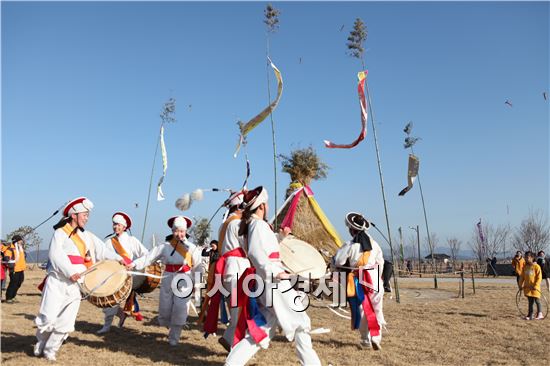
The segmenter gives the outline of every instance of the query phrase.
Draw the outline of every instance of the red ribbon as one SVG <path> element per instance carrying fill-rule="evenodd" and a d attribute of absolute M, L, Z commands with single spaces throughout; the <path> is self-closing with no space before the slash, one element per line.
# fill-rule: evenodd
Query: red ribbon
<path fill-rule="evenodd" d="M 210 299 L 206 317 L 204 324 L 203 329 L 207 334 L 215 333 L 217 331 L 217 327 L 219 316 L 219 305 L 221 301 L 221 294 L 218 290 Z M 231 257 L 246 258 L 246 254 L 243 249 L 239 247 L 232 250 L 226 253 L 220 257 L 216 263 L 214 273 L 214 277 L 218 274 L 223 276 L 225 272 L 225 267 L 227 258 Z"/>
<path fill-rule="evenodd" d="M 367 107 L 365 95 L 364 90 L 364 86 L 368 71 L 366 69 L 364 72 L 364 77 L 359 79 L 358 86 L 358 91 L 361 110 L 361 117 L 362 129 L 360 134 L 356 140 L 349 144 L 337 144 L 327 140 L 324 141 L 325 147 L 330 148 L 337 148 L 348 149 L 352 148 L 356 146 L 365 138 L 366 134 Z"/>
<path fill-rule="evenodd" d="M 172 273 L 175 272 L 181 272 L 185 273 L 190 271 L 191 270 L 190 266 L 186 265 L 178 264 L 167 264 L 164 271 Z"/>
<path fill-rule="evenodd" d="M 362 270 L 363 274 L 363 280 L 367 282 L 371 286 L 369 287 L 364 285 L 360 283 L 361 286 L 363 286 L 364 294 L 364 299 L 362 303 L 363 310 L 367 318 L 369 331 L 371 336 L 380 336 L 380 326 L 376 317 L 370 296 L 368 295 L 373 292 L 372 285 L 373 284 L 372 279 L 368 270 Z"/>
<path fill-rule="evenodd" d="M 256 344 L 260 343 L 267 335 L 263 329 L 257 325 L 249 312 L 248 303 L 249 305 L 249 298 L 243 288 L 244 279 L 249 275 L 253 275 L 255 272 L 255 268 L 251 267 L 246 269 L 242 276 L 239 279 L 237 289 L 237 297 L 239 300 L 239 308 L 241 308 L 238 321 L 235 332 L 233 345 L 235 345 L 245 337 L 247 329 Z M 249 282 L 252 286 L 255 281 L 253 280 Z"/>

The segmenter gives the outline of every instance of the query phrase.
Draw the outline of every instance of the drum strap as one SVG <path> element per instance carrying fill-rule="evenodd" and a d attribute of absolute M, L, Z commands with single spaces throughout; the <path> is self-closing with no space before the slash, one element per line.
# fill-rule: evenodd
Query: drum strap
<path fill-rule="evenodd" d="M 88 268 L 89 268 L 93 265 L 92 261 L 87 261 L 85 260 L 86 254 L 86 244 L 74 229 L 67 223 L 67 224 L 61 228 L 69 237 L 73 242 L 77 248 L 80 255 L 84 260 L 84 265 Z"/>
<path fill-rule="evenodd" d="M 122 257 L 125 263 L 128 264 L 132 263 L 132 261 L 130 257 L 124 248 L 121 244 L 117 236 L 114 236 L 111 240 L 113 247 L 117 253 L 118 254 Z"/>
<path fill-rule="evenodd" d="M 183 257 L 186 263 L 189 267 L 193 267 L 192 255 L 191 254 L 184 246 L 185 245 L 178 245 L 178 243 L 177 239 L 173 238 L 170 242 L 171 246 Z"/>
<path fill-rule="evenodd" d="M 220 229 L 218 237 L 219 239 L 218 251 L 221 256 L 221 254 L 222 246 L 225 239 L 227 228 L 230 223 L 235 220 L 240 220 L 242 217 L 242 212 L 238 211 L 237 211 L 228 218 L 222 225 Z"/>

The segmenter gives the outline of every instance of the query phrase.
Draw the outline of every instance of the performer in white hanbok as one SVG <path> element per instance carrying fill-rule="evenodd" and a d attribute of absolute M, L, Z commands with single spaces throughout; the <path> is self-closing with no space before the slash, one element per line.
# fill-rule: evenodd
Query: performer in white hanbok
<path fill-rule="evenodd" d="M 133 266 L 132 260 L 148 255 L 148 251 L 138 239 L 128 233 L 132 225 L 132 221 L 129 215 L 123 212 L 116 212 L 112 217 L 113 229 L 113 236 L 105 242 L 106 247 L 114 251 L 121 256 L 127 265 Z M 123 326 L 125 318 L 130 315 L 140 322 L 143 318 L 139 310 L 139 305 L 137 300 L 135 291 L 132 290 L 122 309 L 119 305 L 109 308 L 104 308 L 104 324 L 102 328 L 97 331 L 97 334 L 103 334 L 109 332 L 115 315 L 120 317 L 119 327 Z"/>
<path fill-rule="evenodd" d="M 166 243 L 155 247 L 145 256 L 134 261 L 137 270 L 142 269 L 158 260 L 166 265 L 161 285 L 159 304 L 159 325 L 169 327 L 169 345 L 176 346 L 179 342 L 182 330 L 187 321 L 188 311 L 188 303 L 191 299 L 194 281 L 194 273 L 200 271 L 202 258 L 200 249 L 185 238 L 187 231 L 192 225 L 192 221 L 188 218 L 183 216 L 176 216 L 168 219 L 168 225 L 172 230 L 172 235 L 166 236 Z M 176 294 L 172 288 L 172 281 L 176 275 L 180 280 L 177 284 Z"/>
<path fill-rule="evenodd" d="M 382 276 L 384 261 L 382 250 L 377 242 L 367 233 L 370 223 L 361 214 L 352 212 L 346 215 L 345 222 L 353 239 L 346 243 L 339 249 L 334 257 L 334 265 L 347 271 L 347 297 L 352 315 L 352 329 L 359 329 L 362 346 L 372 347 L 376 350 L 381 349 L 381 329 L 386 323 L 383 312 L 383 298 L 384 292 Z"/>
<path fill-rule="evenodd" d="M 122 257 L 105 247 L 104 243 L 92 233 L 83 229 L 88 221 L 90 211 L 93 207 L 92 202 L 83 196 L 69 202 L 63 210 L 63 219 L 54 226 L 55 231 L 49 248 L 49 264 L 46 278 L 39 287 L 43 292 L 39 312 L 35 320 L 38 329 L 36 334 L 37 342 L 34 348 L 35 357 L 43 354 L 47 360 L 55 361 L 57 353 L 63 342 L 73 330 L 80 305 L 81 295 L 78 283 L 80 279 L 80 273 L 90 267 L 97 261 L 107 259 L 117 260 L 123 263 Z"/>
<path fill-rule="evenodd" d="M 244 192 L 240 191 L 232 194 L 223 204 L 230 210 L 227 218 L 221 226 L 219 230 L 219 240 L 221 247 L 221 255 L 216 264 L 215 275 L 223 277 L 223 286 L 229 293 L 236 288 L 238 278 L 241 277 L 245 270 L 250 267 L 250 263 L 243 248 L 243 237 L 239 235 L 239 230 L 242 214 L 241 205 L 243 201 Z M 223 301 L 222 294 L 218 293 L 210 300 L 204 328 L 206 334 L 216 333 L 217 327 L 220 301 Z M 230 319 L 229 324 L 224 333 L 218 340 L 227 351 L 230 351 L 233 342 L 239 314 L 239 306 L 231 306 L 231 297 L 230 300 Z"/>
<path fill-rule="evenodd" d="M 226 365 L 245 365 L 260 348 L 268 348 L 270 340 L 274 337 L 277 327 L 280 327 L 287 340 L 295 342 L 296 352 L 301 365 L 321 365 L 317 353 L 313 350 L 310 333 L 311 327 L 310 320 L 299 300 L 300 296 L 291 286 L 288 280 L 290 276 L 283 268 L 279 253 L 279 243 L 269 224 L 265 221 L 268 211 L 268 198 L 267 191 L 261 186 L 245 194 L 243 205 L 244 209 L 239 234 L 245 237 L 244 247 L 253 267 L 246 269 L 238 285 L 239 297 L 239 304 L 241 311 L 235 334 L 234 346 L 226 359 Z M 244 278 L 255 272 L 264 283 L 265 289 L 259 298 L 249 297 L 242 287 Z M 270 284 L 278 286 L 270 289 Z"/>

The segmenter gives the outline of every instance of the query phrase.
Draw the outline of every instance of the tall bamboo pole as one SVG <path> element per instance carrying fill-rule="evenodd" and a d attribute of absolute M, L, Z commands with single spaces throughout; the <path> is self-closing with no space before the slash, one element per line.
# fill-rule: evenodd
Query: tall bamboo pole
<path fill-rule="evenodd" d="M 142 231 L 141 240 L 142 244 L 144 241 L 144 235 L 145 233 L 147 220 L 150 201 L 150 198 L 152 186 L 154 171 L 157 156 L 160 143 L 160 135 L 159 135 L 154 155 L 149 184 L 147 200 L 145 214 L 143 226 Z M 163 123 L 161 123 L 161 128 L 162 130 Z"/>
<path fill-rule="evenodd" d="M 429 229 L 427 216 L 426 212 L 425 203 L 422 187 L 420 178 L 420 174 L 418 171 L 417 176 L 417 180 L 420 191 L 423 210 L 426 228 L 427 234 L 428 242 L 430 249 L 432 260 L 432 264 L 434 272 L 434 288 L 437 289 L 438 287 L 437 274 L 437 270 L 434 256 L 430 233 Z M 410 148 L 412 154 L 414 155 L 414 150 L 412 146 Z"/>
<path fill-rule="evenodd" d="M 273 117 L 272 109 L 270 109 L 270 118 L 272 135 L 273 157 L 274 181 L 274 212 L 277 213 L 278 212 L 277 183 L 277 155 L 275 133 L 275 123 Z M 269 71 L 270 65 L 270 56 L 269 49 L 270 51 L 269 36 L 269 30 L 266 37 L 267 38 L 266 51 L 267 62 L 266 67 L 267 86 L 268 96 L 268 104 L 271 104 L 270 81 Z M 276 219 L 274 225 L 276 231 L 278 228 L 278 224 Z"/>
<path fill-rule="evenodd" d="M 272 104 L 271 103 L 270 80 L 269 72 L 270 64 L 270 42 L 269 34 L 275 32 L 278 28 L 279 19 L 278 19 L 279 11 L 270 4 L 268 3 L 264 12 L 265 17 L 264 22 L 267 26 L 266 31 L 266 56 L 267 60 L 266 69 L 268 100 L 268 105 Z M 274 205 L 275 213 L 278 213 L 278 199 L 277 176 L 277 154 L 275 134 L 275 123 L 273 117 L 273 109 L 270 107 L 270 118 L 272 135 L 273 157 L 274 179 Z M 275 230 L 277 230 L 278 223 L 276 219 L 275 222 Z"/>
<path fill-rule="evenodd" d="M 386 198 L 380 156 L 379 148 L 376 130 L 375 121 L 373 110 L 372 106 L 371 95 L 368 85 L 368 81 L 365 79 L 365 86 L 367 94 L 369 111 L 374 140 L 377 159 L 377 163 L 384 207 L 388 236 L 388 240 L 390 247 L 392 263 L 395 264 L 390 225 Z M 400 303 L 399 289 L 397 277 L 394 272 L 394 283 L 396 298 L 396 302 Z M 364 70 L 366 69 L 364 60 L 365 59 L 361 58 L 362 65 Z"/>

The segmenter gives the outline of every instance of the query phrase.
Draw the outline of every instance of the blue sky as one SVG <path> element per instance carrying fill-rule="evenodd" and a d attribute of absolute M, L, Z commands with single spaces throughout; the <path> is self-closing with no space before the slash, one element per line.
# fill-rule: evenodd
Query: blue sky
<path fill-rule="evenodd" d="M 402 146 L 404 125 L 412 119 L 415 135 L 423 137 L 417 147 L 430 227 L 443 240 L 451 235 L 467 241 L 478 218 L 490 223 L 516 225 L 533 208 L 548 213 L 549 103 L 541 94 L 549 89 L 549 2 L 384 3 L 283 3 L 273 3 L 281 10 L 279 31 L 271 37 L 271 57 L 283 74 L 285 89 L 275 116 L 278 152 L 288 154 L 292 148 L 313 146 L 331 168 L 328 178 L 311 185 L 321 206 L 345 238 L 343 217 L 347 211 L 360 211 L 384 228 L 384 214 L 370 122 L 366 140 L 353 150 L 328 150 L 321 145 L 324 138 L 347 144 L 358 135 L 360 123 L 356 91 L 356 74 L 361 68 L 360 62 L 346 55 L 345 41 L 355 18 L 360 16 L 368 27 L 366 61 L 380 147 L 392 232 L 397 237 L 397 228 L 420 224 L 425 234 L 418 186 L 402 198 L 396 195 L 406 184 L 407 153 Z M 177 123 L 165 127 L 169 163 L 164 188 L 166 200 L 158 203 L 153 196 L 145 243 L 153 233 L 167 234 L 166 218 L 179 213 L 173 204 L 178 197 L 197 188 L 220 187 L 238 188 L 244 177 L 244 156 L 232 157 L 237 138 L 237 119 L 248 120 L 267 105 L 264 12 L 265 3 L 156 3 L 62 2 L 56 3 L 2 2 L 2 236 L 19 226 L 38 224 L 66 200 L 86 194 L 96 205 L 88 227 L 101 237 L 109 233 L 111 213 L 125 209 L 135 220 L 134 234 L 141 235 L 149 177 L 158 131 L 162 104 L 170 97 L 177 98 Z M 268 120 L 250 134 L 248 150 L 252 166 L 250 186 L 265 185 L 273 192 L 271 130 Z M 210 193 L 186 214 L 209 218 L 226 195 Z M 290 178 L 279 172 L 279 205 Z M 48 243 L 52 233 L 50 222 L 38 232 Z M 161 174 L 160 158 L 156 165 L 155 183 Z M 513 102 L 513 109 L 504 104 L 506 99 Z M 414 232 L 405 229 L 405 238 Z"/>

